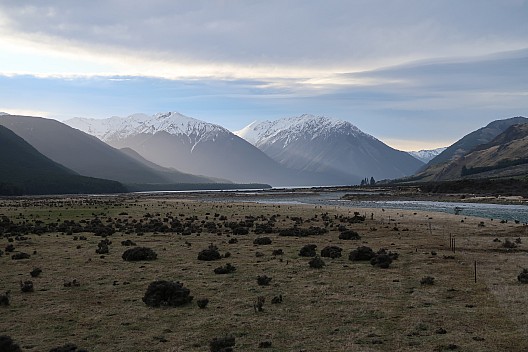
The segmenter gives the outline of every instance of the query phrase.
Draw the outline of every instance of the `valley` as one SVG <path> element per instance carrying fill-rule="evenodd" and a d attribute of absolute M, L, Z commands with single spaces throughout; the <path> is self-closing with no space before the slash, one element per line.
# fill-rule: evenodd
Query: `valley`
<path fill-rule="evenodd" d="M 4 199 L 0 201 L 2 248 L 12 245 L 0 258 L 4 271 L 0 294 L 10 290 L 8 304 L 0 307 L 2 318 L 0 328 L 26 351 L 41 351 L 68 344 L 91 351 L 126 350 L 175 351 L 202 351 L 212 349 L 213 339 L 229 337 L 236 350 L 256 351 L 266 344 L 271 351 L 294 350 L 362 350 L 366 351 L 523 350 L 528 348 L 526 315 L 518 314 L 526 303 L 525 286 L 516 279 L 522 267 L 527 267 L 525 243 L 528 239 L 525 225 L 460 215 L 391 209 L 344 208 L 339 206 L 247 203 L 240 199 L 213 201 L 219 195 L 190 194 L 134 195 L 114 197 L 69 197 Z M 148 307 L 144 301 L 148 286 L 156 280 L 180 281 L 194 298 L 181 306 Z M 383 248 L 393 257 L 387 269 L 352 259 L 352 252 L 362 246 L 372 248 L 374 253 Z M 325 266 L 313 269 L 309 264 L 313 257 L 300 256 L 301 249 L 310 244 L 316 246 L 313 255 L 324 255 L 324 248 L 334 248 L 335 257 L 321 257 Z M 149 247 L 157 256 L 155 260 L 124 261 L 121 256 L 127 249 Z M 214 261 L 199 260 L 199 254 L 212 245 L 219 254 Z M 229 274 L 216 274 L 215 269 L 229 264 L 236 269 Z M 32 284 L 30 292 L 20 292 L 20 282 Z M 272 278 L 267 285 L 258 285 L 258 276 Z M 27 259 L 11 259 L 17 253 L 28 253 Z M 206 308 L 198 308 L 197 302 L 207 298 Z M 477 283 L 474 279 L 474 261 L 477 265 Z M 37 268 L 41 271 L 33 278 L 30 272 Z M 450 239 L 456 239 L 456 249 L 451 248 Z M 513 248 L 506 247 L 505 243 L 515 243 Z"/>

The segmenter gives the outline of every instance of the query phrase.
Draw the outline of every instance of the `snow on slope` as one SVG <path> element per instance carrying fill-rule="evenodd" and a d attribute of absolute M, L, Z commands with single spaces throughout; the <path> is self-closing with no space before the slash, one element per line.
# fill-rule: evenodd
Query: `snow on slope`
<path fill-rule="evenodd" d="M 322 136 L 328 136 L 334 133 L 347 134 L 355 136 L 362 136 L 374 138 L 358 129 L 358 128 L 349 122 L 323 116 L 317 116 L 306 114 L 300 116 L 280 119 L 274 121 L 254 122 L 242 129 L 233 133 L 237 135 L 252 144 L 258 147 L 265 144 L 271 144 L 281 140 L 285 148 L 291 141 L 303 138 L 315 139 Z"/>
<path fill-rule="evenodd" d="M 67 125 L 95 136 L 104 141 L 119 140 L 131 136 L 142 134 L 154 134 L 158 132 L 166 132 L 173 135 L 184 135 L 188 136 L 194 140 L 214 139 L 218 133 L 231 133 L 223 127 L 217 125 L 208 123 L 174 112 L 168 112 L 166 113 L 159 113 L 152 116 L 144 114 L 134 114 L 127 117 L 112 117 L 105 119 L 75 118 L 65 121 Z"/>
<path fill-rule="evenodd" d="M 410 151 L 408 153 L 419 160 L 425 162 L 423 163 L 427 163 L 435 157 L 444 151 L 448 147 L 441 147 L 443 148 L 439 148 L 430 150 Z"/>

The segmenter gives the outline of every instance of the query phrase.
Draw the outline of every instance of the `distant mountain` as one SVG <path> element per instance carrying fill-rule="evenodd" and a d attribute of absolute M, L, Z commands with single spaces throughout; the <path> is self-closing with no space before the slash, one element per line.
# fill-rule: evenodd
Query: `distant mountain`
<path fill-rule="evenodd" d="M 524 176 L 528 175 L 528 123 L 524 123 L 510 126 L 503 132 L 490 141 L 486 143 L 478 145 L 470 151 L 464 154 L 442 163 L 429 165 L 424 171 L 412 178 L 413 180 L 424 181 L 439 181 L 454 180 L 468 178 L 499 178 L 517 176 Z"/>
<path fill-rule="evenodd" d="M 125 187 L 118 182 L 81 176 L 43 155 L 23 139 L 4 126 L 0 126 L 0 195 L 54 194 L 103 193 L 117 193 L 126 192 Z"/>
<path fill-rule="evenodd" d="M 173 112 L 152 115 L 136 114 L 126 117 L 114 117 L 100 120 L 96 119 L 76 118 L 64 122 L 69 125 L 94 135 L 115 148 L 130 148 L 138 152 L 143 158 L 165 167 L 171 167 L 194 174 L 204 174 L 239 182 L 247 182 L 268 183 L 276 186 L 297 185 L 324 185 L 357 183 L 359 179 L 347 175 L 290 170 L 273 160 L 256 147 L 218 125 L 208 123 Z"/>
<path fill-rule="evenodd" d="M 10 115 L 9 114 L 4 112 L 0 112 L 0 116 L 6 115 Z"/>
<path fill-rule="evenodd" d="M 155 170 L 134 158 L 106 144 L 94 137 L 55 120 L 36 117 L 6 115 L 0 117 L 0 124 L 10 129 L 20 136 L 47 157 L 65 166 L 81 175 L 113 180 L 125 183 L 147 183 L 151 184 L 188 182 L 199 183 L 210 183 L 215 181 L 204 177 L 195 177 L 177 172 Z"/>
<path fill-rule="evenodd" d="M 447 147 L 443 147 L 441 148 L 440 148 L 429 150 L 409 151 L 408 153 L 412 156 L 425 163 L 427 163 L 445 150 L 447 149 Z"/>
<path fill-rule="evenodd" d="M 430 165 L 443 163 L 464 155 L 479 145 L 488 143 L 511 126 L 517 124 L 527 123 L 528 119 L 520 116 L 506 119 L 493 121 L 486 126 L 470 133 L 448 147 L 441 153 L 430 161 L 428 166 Z"/>
<path fill-rule="evenodd" d="M 304 171 L 321 172 L 361 179 L 368 176 L 377 179 L 397 178 L 412 174 L 424 164 L 407 153 L 393 149 L 372 136 L 365 133 L 349 122 L 323 116 L 303 115 L 296 117 L 279 119 L 275 121 L 255 122 L 235 133 L 260 149 L 273 159 L 290 168 Z"/>

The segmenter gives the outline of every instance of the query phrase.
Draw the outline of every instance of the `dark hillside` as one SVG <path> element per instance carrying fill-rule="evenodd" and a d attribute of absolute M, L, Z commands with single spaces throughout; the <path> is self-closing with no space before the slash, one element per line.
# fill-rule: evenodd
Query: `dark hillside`
<path fill-rule="evenodd" d="M 19 136 L 7 128 L 0 126 L 0 195 L 9 195 L 43 194 L 96 193 L 117 193 L 126 191 L 123 185 L 118 182 L 82 176 L 55 162 L 43 155 Z"/>

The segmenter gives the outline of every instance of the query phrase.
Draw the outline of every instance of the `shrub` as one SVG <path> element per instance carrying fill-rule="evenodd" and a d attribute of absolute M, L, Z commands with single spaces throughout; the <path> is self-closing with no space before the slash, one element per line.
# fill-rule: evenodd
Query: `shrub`
<path fill-rule="evenodd" d="M 18 344 L 15 343 L 12 339 L 12 338 L 6 335 L 0 335 L 0 351 L 7 352 L 20 352 L 22 351 Z"/>
<path fill-rule="evenodd" d="M 435 278 L 430 276 L 425 276 L 427 277 L 423 277 L 420 281 L 420 284 L 423 285 L 434 285 Z"/>
<path fill-rule="evenodd" d="M 263 286 L 268 286 L 271 281 L 273 279 L 265 275 L 262 275 L 257 277 L 257 281 L 258 285 Z"/>
<path fill-rule="evenodd" d="M 302 247 L 299 253 L 299 256 L 306 257 L 314 257 L 318 254 L 316 252 L 317 245 L 313 244 L 309 244 Z"/>
<path fill-rule="evenodd" d="M 134 241 L 129 240 L 125 240 L 121 242 L 121 245 L 124 246 L 136 246 L 136 243 L 132 242 Z"/>
<path fill-rule="evenodd" d="M 154 307 L 165 306 L 172 306 L 172 307 L 184 305 L 190 303 L 194 297 L 190 295 L 190 290 L 184 287 L 182 283 L 162 280 L 158 280 L 150 283 L 142 300 L 148 306 Z"/>
<path fill-rule="evenodd" d="M 201 251 L 198 255 L 198 260 L 206 261 L 210 261 L 217 260 L 221 259 L 221 256 L 219 252 L 217 247 L 211 244 L 208 248 Z"/>
<path fill-rule="evenodd" d="M 30 273 L 31 277 L 35 277 L 34 278 L 39 276 L 42 272 L 43 271 L 39 268 L 34 268 Z"/>
<path fill-rule="evenodd" d="M 361 237 L 356 231 L 350 230 L 345 230 L 339 234 L 339 239 L 346 240 L 357 240 L 361 239 Z"/>
<path fill-rule="evenodd" d="M 32 292 L 34 291 L 33 282 L 29 280 L 27 280 L 23 282 L 21 280 L 20 285 L 21 291 L 26 293 L 28 292 Z"/>
<path fill-rule="evenodd" d="M 134 247 L 125 251 L 122 256 L 123 260 L 128 261 L 134 261 L 153 260 L 157 259 L 157 255 L 152 249 L 145 247 Z"/>
<path fill-rule="evenodd" d="M 282 249 L 275 249 L 277 250 L 273 250 L 272 255 L 275 256 L 279 255 L 283 255 L 284 253 Z"/>
<path fill-rule="evenodd" d="M 229 263 L 228 263 L 224 266 L 219 267 L 215 269 L 214 268 L 214 273 L 217 274 L 228 274 L 236 271 L 236 268 L 232 265 Z"/>
<path fill-rule="evenodd" d="M 29 259 L 30 257 L 30 255 L 26 253 L 22 252 L 21 252 L 14 254 L 11 256 L 12 260 L 16 260 Z"/>
<path fill-rule="evenodd" d="M 517 245 L 516 243 L 511 241 L 510 239 L 506 239 L 502 245 L 503 247 L 508 249 L 512 249 L 517 247 Z"/>
<path fill-rule="evenodd" d="M 319 269 L 324 267 L 325 266 L 325 262 L 318 256 L 314 256 L 309 262 L 309 266 L 312 268 L 314 268 Z"/>
<path fill-rule="evenodd" d="M 268 237 L 259 237 L 254 239 L 253 244 L 258 245 L 268 245 L 272 243 L 272 240 Z"/>
<path fill-rule="evenodd" d="M 365 246 L 361 246 L 349 253 L 349 260 L 354 261 L 368 261 L 372 259 L 372 258 L 376 256 L 376 253 L 369 247 Z"/>
<path fill-rule="evenodd" d="M 528 282 L 528 269 L 523 269 L 521 273 L 519 274 L 517 278 L 520 283 L 527 284 Z"/>
<path fill-rule="evenodd" d="M 272 346 L 272 342 L 270 341 L 262 341 L 261 343 L 260 341 L 258 348 L 271 348 Z"/>
<path fill-rule="evenodd" d="M 206 298 L 202 298 L 204 299 L 199 299 L 197 300 L 197 304 L 200 309 L 205 309 L 207 306 L 209 302 L 210 301 Z"/>
<path fill-rule="evenodd" d="M 342 248 L 335 246 L 328 246 L 321 250 L 321 257 L 329 257 L 333 259 L 336 258 L 341 257 Z"/>
<path fill-rule="evenodd" d="M 233 229 L 233 235 L 247 235 L 249 232 L 248 228 L 239 226 Z"/>
<path fill-rule="evenodd" d="M 219 338 L 215 338 L 211 340 L 209 344 L 210 352 L 232 352 L 235 345 L 235 337 L 231 336 L 225 336 L 227 337 Z"/>
<path fill-rule="evenodd" d="M 68 343 L 62 346 L 56 347 L 50 350 L 49 352 L 87 352 L 87 350 L 79 348 L 74 344 L 70 343 Z"/>
<path fill-rule="evenodd" d="M 278 304 L 282 303 L 283 299 L 282 295 L 278 295 L 280 296 L 276 296 L 272 298 L 271 303 L 274 304 Z"/>
<path fill-rule="evenodd" d="M 109 246 L 111 243 L 112 242 L 107 239 L 102 239 L 98 244 L 98 248 L 96 249 L 96 253 L 99 254 L 108 254 L 109 252 Z"/>
<path fill-rule="evenodd" d="M 4 294 L 0 294 L 0 306 L 9 306 L 9 300 L 10 292 L 8 291 Z M 1 352 L 1 348 L 0 350 Z"/>
<path fill-rule="evenodd" d="M 387 268 L 389 267 L 392 262 L 392 259 L 390 255 L 386 254 L 378 254 L 370 260 L 371 265 L 386 269 Z"/>

